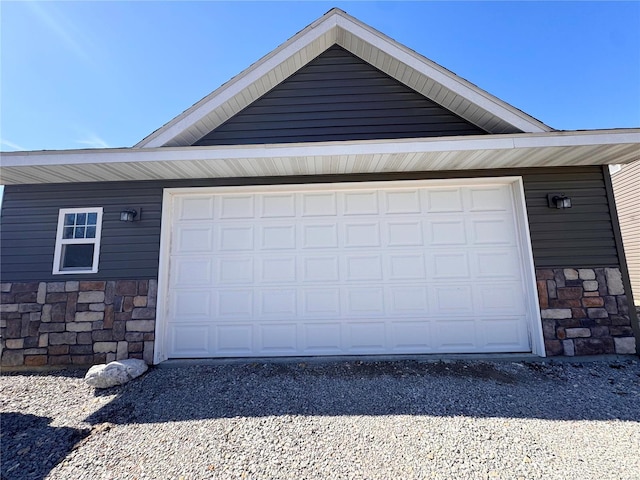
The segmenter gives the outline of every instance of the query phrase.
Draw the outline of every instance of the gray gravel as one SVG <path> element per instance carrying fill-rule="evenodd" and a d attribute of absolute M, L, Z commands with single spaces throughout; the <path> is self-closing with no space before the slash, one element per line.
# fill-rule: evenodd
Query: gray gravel
<path fill-rule="evenodd" d="M 98 392 L 82 383 L 82 371 L 41 374 L 11 374 L 0 377 L 2 479 L 179 479 L 228 478 L 250 479 L 283 478 L 398 479 L 640 479 L 640 363 L 631 359 L 582 363 L 442 362 L 355 362 L 198 366 L 154 369 L 125 386 Z"/>

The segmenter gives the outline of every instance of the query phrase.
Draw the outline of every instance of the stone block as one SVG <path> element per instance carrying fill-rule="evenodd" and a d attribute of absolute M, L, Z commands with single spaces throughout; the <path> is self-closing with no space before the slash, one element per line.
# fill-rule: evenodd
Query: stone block
<path fill-rule="evenodd" d="M 20 366 L 24 364 L 24 353 L 20 350 L 4 350 L 2 353 L 1 365 L 6 366 Z"/>
<path fill-rule="evenodd" d="M 99 321 L 103 320 L 104 316 L 104 312 L 92 312 L 89 311 L 85 312 L 75 312 L 75 322 L 90 322 Z"/>
<path fill-rule="evenodd" d="M 19 319 L 12 319 L 7 321 L 7 325 L 4 334 L 4 338 L 20 338 L 21 336 L 22 321 Z"/>
<path fill-rule="evenodd" d="M 77 310 L 77 306 L 78 292 L 69 292 L 67 297 L 67 301 L 65 309 L 65 317 L 67 321 L 73 321 L 75 318 L 75 314 Z"/>
<path fill-rule="evenodd" d="M 132 352 L 130 353 L 129 354 L 129 358 L 132 359 L 138 359 L 142 360 L 143 358 L 143 353 L 141 352 Z"/>
<path fill-rule="evenodd" d="M 57 303 L 66 303 L 67 301 L 67 293 L 63 292 L 52 292 L 54 293 L 50 293 L 46 294 L 46 303 L 50 304 Z"/>
<path fill-rule="evenodd" d="M 47 365 L 47 361 L 48 361 L 47 355 L 26 355 L 24 358 L 24 365 L 27 366 L 42 366 Z"/>
<path fill-rule="evenodd" d="M 536 279 L 539 280 L 551 280 L 555 277 L 554 276 L 553 270 L 549 269 L 537 269 L 536 272 Z"/>
<path fill-rule="evenodd" d="M 113 341 L 109 342 L 95 342 L 93 345 L 93 349 L 94 353 L 109 353 L 113 351 L 114 355 L 117 350 L 117 342 Z"/>
<path fill-rule="evenodd" d="M 146 341 L 154 341 L 155 339 L 155 333 L 153 332 L 148 332 L 143 334 L 143 340 Z"/>
<path fill-rule="evenodd" d="M 93 341 L 100 341 L 102 342 L 107 341 L 113 341 L 113 331 L 111 330 L 96 330 L 92 332 L 92 337 Z"/>
<path fill-rule="evenodd" d="M 558 340 L 545 340 L 545 350 L 548 356 L 555 356 L 562 355 L 564 352 L 562 343 Z"/>
<path fill-rule="evenodd" d="M 154 342 L 150 341 L 146 341 L 144 342 L 143 353 L 143 360 L 149 365 L 153 364 Z"/>
<path fill-rule="evenodd" d="M 71 359 L 69 355 L 64 355 L 54 356 L 50 355 L 48 361 L 49 365 L 67 365 L 71 364 Z"/>
<path fill-rule="evenodd" d="M 583 297 L 596 297 L 600 296 L 600 292 L 598 291 L 593 291 L 591 292 L 584 292 Z"/>
<path fill-rule="evenodd" d="M 131 312 L 117 312 L 119 313 L 114 313 L 114 321 L 116 322 L 120 321 L 122 322 L 131 320 Z"/>
<path fill-rule="evenodd" d="M 134 297 L 130 296 L 126 296 L 124 297 L 123 298 L 122 311 L 125 312 L 132 312 L 134 308 L 133 299 Z"/>
<path fill-rule="evenodd" d="M 563 271 L 565 279 L 568 280 L 577 280 L 579 277 L 578 271 L 574 269 L 564 269 Z"/>
<path fill-rule="evenodd" d="M 601 307 L 603 306 L 605 302 L 603 298 L 601 297 L 584 297 L 581 302 L 584 307 Z"/>
<path fill-rule="evenodd" d="M 104 303 L 108 305 L 109 305 L 113 304 L 115 295 L 115 281 L 108 281 L 107 283 L 106 281 L 105 292 L 105 298 Z"/>
<path fill-rule="evenodd" d="M 575 354 L 575 348 L 573 340 L 563 340 L 562 345 L 563 347 L 564 355 L 569 356 L 574 356 Z"/>
<path fill-rule="evenodd" d="M 556 324 L 555 320 L 551 319 L 542 319 L 543 333 L 543 338 L 551 340 L 556 339 Z"/>
<path fill-rule="evenodd" d="M 549 304 L 548 300 L 549 300 L 546 281 L 542 280 L 539 280 L 536 282 L 537 286 L 539 308 L 548 308 Z"/>
<path fill-rule="evenodd" d="M 615 353 L 620 354 L 625 354 L 636 355 L 636 342 L 634 337 L 623 337 L 621 338 L 614 338 L 615 346 Z"/>
<path fill-rule="evenodd" d="M 0 303 L 4 305 L 5 304 L 11 304 L 15 303 L 15 296 L 17 295 L 10 293 L 0 293 Z"/>
<path fill-rule="evenodd" d="M 597 326 L 590 327 L 591 332 L 591 336 L 596 338 L 609 337 L 610 335 L 609 327 L 607 326 L 601 326 L 595 325 Z"/>
<path fill-rule="evenodd" d="M 104 321 L 97 321 L 91 323 L 92 330 L 101 330 L 105 329 L 104 326 Z"/>
<path fill-rule="evenodd" d="M 44 322 L 51 322 L 52 317 L 51 315 L 52 309 L 52 305 L 48 305 L 44 304 L 42 309 L 41 316 L 41 321 Z"/>
<path fill-rule="evenodd" d="M 0 292 L 6 293 L 11 291 L 12 284 L 11 283 L 3 282 L 5 283 L 0 283 Z"/>
<path fill-rule="evenodd" d="M 104 312 L 106 307 L 104 303 L 95 303 L 93 304 L 89 304 L 89 311 L 95 311 Z"/>
<path fill-rule="evenodd" d="M 92 326 L 90 323 L 86 322 L 70 322 L 66 323 L 66 330 L 70 332 L 83 332 L 90 331 L 92 330 Z"/>
<path fill-rule="evenodd" d="M 94 358 L 93 354 L 88 354 L 84 355 L 71 355 L 71 360 L 72 364 L 77 365 L 91 365 L 93 362 L 93 358 Z"/>
<path fill-rule="evenodd" d="M 129 342 L 142 342 L 143 340 L 143 335 L 145 335 L 141 332 L 126 332 L 125 336 L 125 340 Z"/>
<path fill-rule="evenodd" d="M 143 352 L 143 342 L 129 342 L 128 345 L 128 352 L 131 353 L 139 353 Z"/>
<path fill-rule="evenodd" d="M 556 284 L 554 280 L 547 280 L 547 287 L 548 295 L 550 299 L 556 299 L 557 297 L 557 288 Z"/>
<path fill-rule="evenodd" d="M 599 269 L 595 269 L 596 275 L 596 280 L 598 281 L 599 287 L 598 291 L 600 295 L 600 296 L 604 296 L 608 295 L 608 291 L 607 286 L 605 272 L 604 268 L 597 268 Z"/>
<path fill-rule="evenodd" d="M 129 296 L 133 296 L 137 295 L 137 282 L 134 280 L 120 280 L 116 281 L 115 290 L 115 295 Z"/>
<path fill-rule="evenodd" d="M 124 297 L 120 296 L 115 296 L 113 305 L 114 307 L 114 312 L 119 313 L 123 312 Z"/>
<path fill-rule="evenodd" d="M 104 291 L 79 291 L 77 303 L 104 303 L 105 295 Z"/>
<path fill-rule="evenodd" d="M 541 312 L 541 318 L 546 319 L 562 319 L 571 318 L 572 314 L 571 309 L 542 309 Z"/>
<path fill-rule="evenodd" d="M 135 296 L 137 297 L 133 297 L 133 306 L 136 307 L 146 307 L 147 305 L 147 297 L 145 296 Z"/>
<path fill-rule="evenodd" d="M 19 308 L 19 304 L 0 304 L 0 312 L 10 313 L 11 312 L 18 312 Z"/>
<path fill-rule="evenodd" d="M 99 364 L 106 363 L 106 353 L 94 353 L 93 358 L 93 363 L 95 364 Z"/>
<path fill-rule="evenodd" d="M 21 293 L 13 294 L 15 303 L 37 303 L 37 293 L 35 292 L 25 292 Z"/>
<path fill-rule="evenodd" d="M 49 345 L 67 345 L 76 343 L 76 332 L 62 332 L 58 333 L 49 333 Z"/>
<path fill-rule="evenodd" d="M 93 342 L 92 338 L 92 334 L 89 332 L 79 332 L 77 335 L 77 344 L 81 345 L 92 344 Z"/>
<path fill-rule="evenodd" d="M 124 341 L 119 341 L 117 345 L 116 360 L 120 360 L 128 358 L 128 342 Z"/>
<path fill-rule="evenodd" d="M 28 331 L 27 335 L 30 337 L 36 338 L 37 337 L 39 333 L 40 321 L 35 320 L 37 321 L 30 321 L 28 325 Z"/>
<path fill-rule="evenodd" d="M 104 322 L 103 328 L 108 328 L 108 329 L 113 327 L 114 319 L 114 312 L 113 305 L 105 305 L 104 318 L 103 322 Z"/>
<path fill-rule="evenodd" d="M 65 290 L 66 282 L 49 282 L 47 285 L 47 292 L 65 292 Z"/>
<path fill-rule="evenodd" d="M 70 346 L 68 345 L 53 345 L 48 347 L 48 351 L 49 355 L 64 355 L 69 353 Z"/>
<path fill-rule="evenodd" d="M 44 304 L 46 300 L 47 289 L 47 285 L 46 282 L 40 282 L 39 285 L 37 293 L 36 302 L 40 304 Z"/>
<path fill-rule="evenodd" d="M 598 355 L 615 353 L 614 343 L 612 338 L 576 338 L 574 341 L 576 355 Z"/>
<path fill-rule="evenodd" d="M 156 306 L 158 285 L 157 280 L 153 279 L 150 279 L 148 283 L 148 290 L 147 297 L 148 295 L 147 306 L 150 307 L 154 307 Z"/>
<path fill-rule="evenodd" d="M 26 355 L 46 355 L 48 352 L 47 348 L 30 348 L 28 349 L 24 349 L 23 352 Z"/>
<path fill-rule="evenodd" d="M 572 317 L 578 319 L 586 318 L 587 317 L 585 308 L 572 308 Z"/>
<path fill-rule="evenodd" d="M 74 345 L 69 347 L 69 353 L 72 355 L 93 355 L 93 345 Z"/>
<path fill-rule="evenodd" d="M 106 363 L 108 363 L 112 362 L 116 360 L 116 353 L 106 353 Z"/>
<path fill-rule="evenodd" d="M 558 299 L 563 300 L 574 299 L 578 299 L 582 298 L 583 293 L 583 289 L 580 287 L 559 287 L 557 290 Z"/>
<path fill-rule="evenodd" d="M 51 316 L 51 322 L 65 322 L 66 318 L 66 303 L 57 303 L 52 305 Z"/>
<path fill-rule="evenodd" d="M 155 319 L 156 313 L 155 308 L 135 308 L 132 313 L 132 320 L 147 319 Z"/>
<path fill-rule="evenodd" d="M 557 288 L 562 288 L 566 286 L 565 281 L 564 273 L 562 269 L 555 269 L 554 272 L 554 282 L 555 280 Z"/>
<path fill-rule="evenodd" d="M 88 291 L 100 291 L 104 292 L 106 283 L 105 281 L 80 281 L 79 285 L 79 289 L 81 292 Z"/>
<path fill-rule="evenodd" d="M 140 280 L 142 281 L 138 281 L 138 294 L 143 296 L 147 296 L 149 288 L 149 281 L 147 280 Z"/>
<path fill-rule="evenodd" d="M 30 292 L 37 292 L 39 286 L 39 282 L 21 282 L 17 283 L 12 283 L 11 293 Z"/>
<path fill-rule="evenodd" d="M 151 332 L 155 330 L 155 320 L 132 320 L 127 322 L 126 323 L 126 331 L 131 332 Z"/>
<path fill-rule="evenodd" d="M 631 325 L 630 321 L 630 317 L 627 315 L 623 315 L 617 314 L 619 315 L 610 315 L 611 323 L 611 325 L 622 326 L 627 326 Z"/>
<path fill-rule="evenodd" d="M 625 315 L 629 315 L 629 309 L 627 297 L 623 295 L 616 297 L 618 309 L 618 313 Z"/>
<path fill-rule="evenodd" d="M 609 316 L 608 312 L 603 308 L 587 308 L 587 313 L 589 318 L 595 319 L 600 318 L 605 318 Z"/>
<path fill-rule="evenodd" d="M 41 323 L 39 330 L 40 333 L 63 332 L 65 331 L 65 323 Z"/>
<path fill-rule="evenodd" d="M 549 304 L 550 308 L 578 308 L 582 306 L 580 299 L 562 299 L 564 300 L 556 299 L 550 299 Z"/>
<path fill-rule="evenodd" d="M 115 321 L 112 329 L 113 335 L 113 339 L 117 341 L 121 341 L 125 339 L 126 329 L 126 323 L 122 321 Z"/>
<path fill-rule="evenodd" d="M 611 295 L 624 295 L 624 287 L 622 282 L 621 271 L 617 268 L 605 268 L 605 277 L 606 275 L 608 293 Z"/>
<path fill-rule="evenodd" d="M 39 335 L 38 342 L 38 346 L 41 347 L 47 347 L 49 343 L 48 342 L 48 333 L 42 333 Z"/>
<path fill-rule="evenodd" d="M 618 314 L 618 305 L 616 299 L 616 297 L 612 296 L 608 296 L 604 297 L 604 304 L 606 311 L 610 314 Z"/>
<path fill-rule="evenodd" d="M 584 290 L 587 291 L 597 291 L 598 289 L 598 282 L 594 280 L 585 280 L 582 285 Z"/>
<path fill-rule="evenodd" d="M 594 270 L 592 269 L 580 269 L 578 270 L 579 278 L 582 280 L 595 280 L 596 278 L 596 274 Z"/>
<path fill-rule="evenodd" d="M 564 327 L 558 327 L 556 331 L 556 336 L 558 340 L 562 340 L 566 339 L 567 335 L 566 334 L 566 328 Z"/>
<path fill-rule="evenodd" d="M 65 284 L 65 291 L 68 292 L 77 292 L 79 289 L 79 281 L 67 281 Z"/>
<path fill-rule="evenodd" d="M 42 307 L 43 306 L 37 303 L 20 303 L 18 307 L 18 312 L 22 313 L 39 312 L 41 311 Z"/>
<path fill-rule="evenodd" d="M 78 303 L 75 310 L 77 312 L 84 312 L 89 311 L 89 304 L 85 303 Z"/>
<path fill-rule="evenodd" d="M 24 348 L 24 339 L 22 338 L 17 338 L 11 339 L 7 338 L 5 343 L 5 347 L 8 349 L 20 349 Z"/>
<path fill-rule="evenodd" d="M 611 336 L 615 336 L 613 337 L 619 336 L 623 337 L 630 336 L 634 336 L 632 327 L 628 326 L 610 326 L 609 329 Z"/>

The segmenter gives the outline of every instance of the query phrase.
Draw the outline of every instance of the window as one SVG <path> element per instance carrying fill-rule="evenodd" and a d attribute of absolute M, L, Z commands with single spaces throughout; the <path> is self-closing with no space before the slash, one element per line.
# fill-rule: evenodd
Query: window
<path fill-rule="evenodd" d="M 61 209 L 59 213 L 53 270 L 53 274 L 94 273 L 98 271 L 99 251 L 103 210 L 100 206 L 95 208 L 83 208 Z"/>

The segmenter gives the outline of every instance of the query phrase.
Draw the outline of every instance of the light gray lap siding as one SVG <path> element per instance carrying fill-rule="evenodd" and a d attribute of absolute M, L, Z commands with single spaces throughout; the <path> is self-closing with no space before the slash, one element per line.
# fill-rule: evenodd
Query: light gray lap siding
<path fill-rule="evenodd" d="M 46 281 L 80 279 L 136 279 L 157 277 L 163 187 L 173 187 L 342 182 L 504 176 L 522 176 L 529 218 L 535 267 L 592 267 L 619 266 L 606 192 L 601 167 L 589 167 L 491 170 L 299 177 L 217 179 L 70 184 L 6 186 L 0 226 L 0 277 L 1 281 Z M 98 274 L 86 275 L 51 275 L 59 208 L 100 206 L 104 208 L 103 231 Z M 565 211 L 548 208 L 546 194 L 552 192 L 564 193 L 572 198 L 574 207 Z M 118 220 L 120 210 L 127 206 L 142 206 L 141 222 L 125 223 Z"/>
<path fill-rule="evenodd" d="M 325 52 L 223 124 L 201 138 L 195 145 L 224 145 L 332 141 L 368 139 L 430 137 L 436 136 L 485 134 L 486 132 L 433 102 L 340 47 L 334 46 Z"/>

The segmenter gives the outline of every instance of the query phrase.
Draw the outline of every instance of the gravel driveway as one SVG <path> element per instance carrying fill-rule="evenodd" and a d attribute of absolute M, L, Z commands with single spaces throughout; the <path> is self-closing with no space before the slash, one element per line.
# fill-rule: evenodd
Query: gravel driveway
<path fill-rule="evenodd" d="M 0 376 L 2 479 L 227 479 L 304 478 L 385 479 L 640 479 L 640 363 L 631 359 L 582 363 L 444 362 L 340 362 L 284 364 L 279 363 L 156 368 L 125 386 L 97 392 L 83 383 L 81 370 L 43 374 L 12 374 Z"/>

